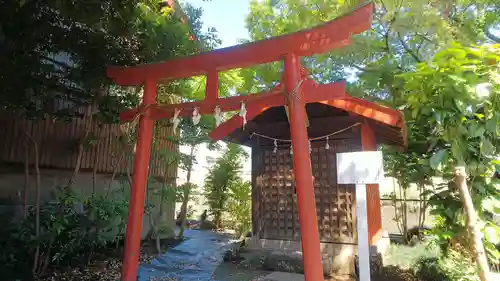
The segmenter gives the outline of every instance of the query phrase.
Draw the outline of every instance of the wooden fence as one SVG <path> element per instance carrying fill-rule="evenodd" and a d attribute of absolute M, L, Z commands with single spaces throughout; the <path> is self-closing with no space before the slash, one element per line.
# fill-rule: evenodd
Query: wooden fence
<path fill-rule="evenodd" d="M 20 117 L 16 113 L 2 111 L 0 115 L 0 162 L 8 165 L 25 164 L 27 144 L 29 147 L 29 162 L 32 166 L 35 160 L 32 145 L 28 140 L 27 135 L 31 136 L 38 145 L 39 155 L 39 164 L 41 168 L 45 168 L 71 170 L 75 168 L 78 156 L 78 149 L 86 130 L 84 120 L 80 118 L 75 118 L 68 122 L 60 121 L 55 121 L 48 119 L 37 121 L 30 120 Z M 129 169 L 128 165 L 132 165 L 131 161 L 124 161 L 120 138 L 124 134 L 121 124 L 92 124 L 90 132 L 96 136 L 98 140 L 94 144 L 86 145 L 81 160 L 81 170 L 92 170 L 96 164 L 98 173 L 112 173 L 116 170 L 117 174 L 125 174 Z M 173 152 L 178 152 L 178 146 L 166 139 L 172 132 L 172 126 L 157 129 L 151 160 L 150 175 L 160 178 L 176 179 L 177 173 L 177 165 L 172 165 L 162 159 L 160 150 L 165 150 Z"/>

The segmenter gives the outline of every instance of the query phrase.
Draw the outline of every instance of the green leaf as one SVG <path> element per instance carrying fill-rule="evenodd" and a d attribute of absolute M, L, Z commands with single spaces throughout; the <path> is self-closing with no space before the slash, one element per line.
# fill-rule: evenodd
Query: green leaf
<path fill-rule="evenodd" d="M 495 135 L 497 135 L 497 125 L 496 118 L 490 118 L 492 119 L 487 120 L 485 126 L 487 131 L 493 133 Z"/>
<path fill-rule="evenodd" d="M 500 251 L 498 251 L 493 243 L 485 243 L 485 249 L 486 249 L 488 253 L 493 259 L 498 260 L 500 259 Z"/>
<path fill-rule="evenodd" d="M 477 122 L 472 122 L 469 126 L 470 135 L 473 137 L 479 137 L 484 135 L 485 130 L 486 129 Z"/>
<path fill-rule="evenodd" d="M 464 163 L 462 146 L 460 144 L 458 140 L 454 140 L 451 145 L 451 149 L 453 157 L 457 159 L 458 164 L 463 165 Z"/>
<path fill-rule="evenodd" d="M 495 147 L 489 140 L 485 138 L 481 143 L 481 148 L 480 146 L 481 152 L 482 153 L 488 155 L 493 155 L 495 152 Z"/>
<path fill-rule="evenodd" d="M 448 208 L 445 210 L 445 214 L 446 214 L 448 218 L 453 219 L 455 215 L 455 211 L 454 208 Z"/>
<path fill-rule="evenodd" d="M 484 230 L 485 233 L 488 240 L 492 242 L 493 244 L 497 244 L 500 243 L 500 227 L 497 226 L 491 223 L 487 224 Z"/>
<path fill-rule="evenodd" d="M 446 161 L 446 160 L 448 156 L 448 151 L 444 149 L 442 149 L 438 151 L 430 158 L 430 165 L 432 169 L 436 170 L 440 170 L 440 168 L 443 162 Z"/>
<path fill-rule="evenodd" d="M 488 211 L 494 214 L 499 214 L 500 216 L 500 200 L 495 198 L 487 198 L 482 202 L 482 206 L 484 210 Z"/>

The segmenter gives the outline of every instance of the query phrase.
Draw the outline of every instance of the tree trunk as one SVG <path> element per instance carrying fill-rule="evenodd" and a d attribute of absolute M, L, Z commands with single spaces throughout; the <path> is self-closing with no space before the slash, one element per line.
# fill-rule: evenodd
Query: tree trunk
<path fill-rule="evenodd" d="M 454 170 L 454 178 L 457 185 L 462 203 L 463 204 L 466 217 L 466 226 L 468 231 L 470 247 L 473 253 L 473 256 L 477 265 L 481 281 L 491 281 L 489 267 L 482 240 L 481 239 L 480 230 L 477 223 L 478 221 L 476 212 L 474 208 L 471 196 L 466 181 L 467 175 L 464 167 L 457 166 Z"/>
<path fill-rule="evenodd" d="M 158 215 L 156 220 L 154 223 L 154 233 L 156 240 L 156 246 L 158 254 L 161 254 L 161 241 L 160 232 L 158 228 L 158 224 L 160 224 L 163 216 L 164 203 L 165 199 L 165 188 L 168 188 L 166 183 L 167 181 L 167 176 L 165 176 L 164 179 L 164 183 L 161 187 L 160 198 L 160 202 Z M 167 174 L 168 169 L 167 168 L 165 174 Z"/>
<path fill-rule="evenodd" d="M 420 209 L 419 220 L 419 227 L 422 228 L 425 224 L 426 216 L 426 212 L 428 204 L 427 200 L 427 196 L 424 194 L 426 190 L 425 189 L 425 184 L 422 184 L 421 187 L 420 198 L 421 204 L 419 205 Z"/>
<path fill-rule="evenodd" d="M 92 109 L 94 108 L 93 104 L 89 106 L 88 105 L 87 111 L 84 117 L 84 134 L 78 145 L 78 152 L 75 167 L 66 187 L 69 191 L 76 180 L 76 176 L 78 175 L 80 169 L 84 151 L 86 141 L 90 132 L 92 125 Z"/>
<path fill-rule="evenodd" d="M 36 196 L 35 203 L 35 217 L 36 215 L 35 222 L 35 235 L 38 242 L 40 235 L 40 208 L 41 186 L 41 181 L 39 165 L 39 159 L 38 146 L 36 142 L 28 132 L 25 132 L 26 137 L 32 142 L 34 150 L 34 165 L 36 178 L 35 187 Z M 33 268 L 32 270 L 34 274 L 36 273 L 39 265 L 40 247 L 39 243 L 37 243 L 34 256 Z"/>
<path fill-rule="evenodd" d="M 47 253 L 44 260 L 43 265 L 41 269 L 40 274 L 42 274 L 43 275 L 46 271 L 51 262 L 52 258 L 51 256 L 52 252 L 52 249 L 55 238 L 55 234 L 51 234 L 51 238 L 49 242 Z"/>
<path fill-rule="evenodd" d="M 25 172 L 25 183 L 23 197 L 23 214 L 24 218 L 26 218 L 28 214 L 28 195 L 30 184 L 29 164 L 29 145 L 26 141 L 25 146 Z"/>
<path fill-rule="evenodd" d="M 161 186 L 160 197 L 160 202 L 158 214 L 152 226 L 153 232 L 153 237 L 155 237 L 156 243 L 156 247 L 158 255 L 161 254 L 161 243 L 160 230 L 158 226 L 159 224 L 160 226 L 163 216 L 165 200 L 165 189 L 168 188 L 168 169 L 165 169 L 163 185 Z M 170 163 L 166 166 L 172 165 L 174 163 Z"/>
<path fill-rule="evenodd" d="M 220 230 L 221 229 L 222 211 L 222 206 L 219 205 L 217 209 L 214 213 L 214 225 L 216 230 Z"/>
<path fill-rule="evenodd" d="M 108 196 L 110 191 L 112 187 L 113 181 L 115 180 L 120 164 L 127 153 L 122 151 L 119 156 L 119 157 L 113 167 L 113 172 L 106 191 L 106 197 Z"/>
<path fill-rule="evenodd" d="M 400 226 L 401 224 L 400 231 L 402 232 L 403 240 L 405 244 L 409 242 L 408 235 L 407 214 L 407 200 L 406 202 L 407 197 L 406 192 L 407 194 L 407 188 L 408 188 L 405 184 L 401 183 L 399 186 L 400 202 L 401 209 L 400 216 Z"/>
<path fill-rule="evenodd" d="M 401 186 L 399 183 L 399 181 L 396 181 L 396 177 L 397 176 L 393 175 L 393 189 L 394 195 L 393 199 L 394 213 L 394 219 L 396 222 L 397 227 L 401 234 L 403 234 L 403 232 L 401 224 L 400 216 L 398 213 L 398 204 L 397 195 L 396 182 L 398 186 L 400 191 Z"/>
<path fill-rule="evenodd" d="M 184 233 L 186 220 L 187 210 L 188 205 L 191 186 L 190 182 L 191 178 L 192 169 L 193 165 L 192 166 L 192 161 L 194 154 L 195 149 L 195 145 L 191 145 L 190 150 L 190 161 L 191 161 L 188 167 L 186 179 L 186 183 L 184 186 L 183 201 L 181 206 L 180 215 L 180 222 L 181 222 L 179 235 L 182 239 Z"/>
<path fill-rule="evenodd" d="M 160 254 L 161 254 L 161 239 L 158 227 L 158 223 L 159 224 L 162 217 L 163 212 L 164 200 L 164 188 L 166 188 L 162 186 L 161 188 L 160 197 L 159 213 L 158 214 L 157 219 L 154 223 L 154 236 L 155 234 L 157 253 Z"/>
<path fill-rule="evenodd" d="M 408 231 L 408 221 L 407 216 L 408 212 L 407 201 L 407 186 L 404 186 L 403 191 L 402 203 L 403 209 L 402 222 L 403 230 L 403 234 L 405 238 L 405 242 L 407 243 L 409 242 Z"/>
<path fill-rule="evenodd" d="M 149 220 L 150 226 L 150 228 L 147 234 L 146 235 L 145 240 L 150 241 L 153 239 L 155 230 L 155 225 L 153 217 L 153 211 L 151 207 L 150 209 L 151 199 L 150 188 L 151 188 L 148 183 L 146 187 L 146 195 L 145 208 L 147 208 L 147 215 Z"/>
<path fill-rule="evenodd" d="M 97 170 L 99 162 L 100 156 L 100 148 L 99 144 L 100 140 L 99 133 L 98 135 L 96 145 L 96 150 L 95 157 L 93 165 L 93 171 L 92 178 L 93 182 L 92 191 L 92 198 L 94 198 L 95 194 L 96 183 L 97 179 Z M 97 132 L 100 133 L 100 130 Z"/>

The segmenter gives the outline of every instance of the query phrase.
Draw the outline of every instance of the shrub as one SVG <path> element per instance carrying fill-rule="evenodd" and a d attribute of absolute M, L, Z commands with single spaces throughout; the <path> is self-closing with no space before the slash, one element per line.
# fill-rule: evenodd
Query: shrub
<path fill-rule="evenodd" d="M 251 186 L 250 182 L 245 182 L 241 180 L 238 180 L 231 185 L 230 189 L 230 193 L 228 202 L 227 209 L 231 219 L 229 221 L 231 225 L 227 227 L 235 230 L 237 238 L 241 238 L 245 235 L 251 230 Z"/>
<path fill-rule="evenodd" d="M 127 213 L 128 203 L 125 199 L 106 197 L 92 197 L 80 200 L 70 191 L 66 189 L 59 189 L 56 199 L 40 205 L 40 237 L 36 238 L 36 227 L 35 210 L 31 207 L 25 220 L 18 222 L 12 221 L 4 216 L 4 220 L 10 220 L 0 233 L 0 244 L 2 251 L 0 262 L 7 271 L 32 272 L 36 247 L 39 246 L 38 266 L 35 271 L 41 274 L 54 265 L 70 265 L 74 263 L 90 262 L 94 253 L 106 250 L 110 244 L 117 245 L 123 240 L 125 231 L 125 221 Z"/>
<path fill-rule="evenodd" d="M 454 250 L 450 250 L 447 255 L 447 256 L 439 258 L 423 258 L 417 261 L 415 267 L 414 265 L 416 275 L 424 280 L 449 281 L 479 281 L 479 277 L 476 270 L 476 267 L 471 259 Z"/>

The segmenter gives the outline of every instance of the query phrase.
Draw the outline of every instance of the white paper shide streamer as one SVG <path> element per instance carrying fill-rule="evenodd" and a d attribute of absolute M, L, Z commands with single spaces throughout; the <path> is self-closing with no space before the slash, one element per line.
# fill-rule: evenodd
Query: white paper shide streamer
<path fill-rule="evenodd" d="M 171 119 L 171 120 L 173 124 L 173 129 L 174 135 L 177 134 L 177 129 L 180 122 L 180 120 L 179 115 L 181 111 L 181 109 L 176 109 L 175 108 L 174 115 Z"/>
<path fill-rule="evenodd" d="M 214 114 L 216 125 L 217 128 L 222 122 L 222 113 L 219 105 L 218 105 L 215 107 Z"/>
<path fill-rule="evenodd" d="M 200 113 L 199 112 L 199 108 L 197 107 L 195 107 L 193 111 L 193 113 L 192 120 L 194 125 L 198 125 L 200 121 L 201 117 Z"/>
<path fill-rule="evenodd" d="M 247 111 L 245 105 L 245 103 L 241 103 L 241 107 L 240 109 L 239 116 L 243 118 L 243 129 L 245 129 L 247 122 Z"/>

